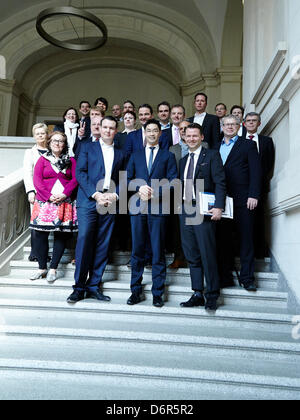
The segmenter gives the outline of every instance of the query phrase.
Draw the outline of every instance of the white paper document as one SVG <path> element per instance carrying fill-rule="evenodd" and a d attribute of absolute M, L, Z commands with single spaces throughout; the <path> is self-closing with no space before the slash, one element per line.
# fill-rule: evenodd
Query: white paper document
<path fill-rule="evenodd" d="M 214 207 L 215 203 L 215 195 L 211 193 L 201 193 L 200 191 L 200 214 L 208 216 L 211 216 L 210 210 Z M 222 214 L 222 218 L 234 219 L 233 218 L 233 200 L 232 198 L 227 196 L 226 199 L 226 203 L 225 210 Z"/>

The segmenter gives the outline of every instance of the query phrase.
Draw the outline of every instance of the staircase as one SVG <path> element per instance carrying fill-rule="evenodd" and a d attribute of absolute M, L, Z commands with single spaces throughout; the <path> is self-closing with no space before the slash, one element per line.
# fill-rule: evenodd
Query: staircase
<path fill-rule="evenodd" d="M 28 261 L 30 247 L 24 247 L 23 259 L 10 261 L 10 274 L 0 277 L 0 399 L 82 399 L 145 400 L 280 399 L 300 399 L 300 342 L 292 338 L 292 317 L 287 308 L 287 293 L 278 290 L 278 273 L 271 272 L 269 259 L 257 262 L 257 277 L 259 288 L 257 293 L 249 293 L 238 287 L 223 290 L 218 311 L 214 314 L 209 314 L 202 308 L 183 309 L 178 304 L 191 296 L 189 273 L 187 269 L 169 271 L 165 305 L 161 310 L 152 306 L 151 289 L 151 271 L 146 269 L 144 279 L 147 301 L 133 307 L 126 306 L 126 301 L 129 296 L 130 271 L 126 265 L 130 255 L 123 253 L 115 254 L 115 264 L 108 266 L 105 275 L 104 293 L 112 297 L 112 303 L 101 303 L 91 300 L 85 300 L 73 306 L 67 305 L 66 300 L 72 290 L 74 267 L 68 263 L 70 256 L 67 252 L 59 269 L 63 276 L 50 286 L 45 280 L 31 282 L 27 279 L 37 265 Z"/>

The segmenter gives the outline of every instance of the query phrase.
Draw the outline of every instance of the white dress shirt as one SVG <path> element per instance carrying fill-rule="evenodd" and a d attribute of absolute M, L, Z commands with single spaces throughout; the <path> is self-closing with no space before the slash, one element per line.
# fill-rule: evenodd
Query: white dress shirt
<path fill-rule="evenodd" d="M 243 125 L 241 122 L 240 128 L 238 132 L 238 136 L 241 137 L 243 136 Z"/>
<path fill-rule="evenodd" d="M 189 151 L 189 155 L 187 161 L 184 173 L 184 194 L 183 198 L 185 201 L 185 192 L 188 169 L 190 164 L 190 154 L 193 153 L 194 153 L 194 168 L 193 179 L 195 178 L 195 174 L 198 161 L 202 150 L 202 146 L 200 146 L 196 151 L 192 152 Z M 193 191 L 193 199 L 196 199 L 195 191 Z"/>
<path fill-rule="evenodd" d="M 149 163 L 151 151 L 151 147 L 155 147 L 153 146 L 151 146 L 147 145 L 145 149 L 146 153 L 146 158 L 147 168 L 149 167 Z M 159 150 L 159 145 L 156 145 L 153 153 L 153 160 L 152 165 L 153 165 L 156 158 L 157 154 Z"/>
<path fill-rule="evenodd" d="M 195 114 L 194 119 L 194 123 L 200 124 L 202 126 L 207 113 L 205 112 L 201 114 Z"/>
<path fill-rule="evenodd" d="M 111 145 L 107 145 L 101 138 L 100 140 L 100 144 L 102 151 L 105 167 L 105 178 L 103 188 L 105 190 L 109 190 L 111 181 L 111 177 L 114 159 L 114 143 Z"/>
<path fill-rule="evenodd" d="M 250 136 L 254 136 L 252 140 L 253 142 L 254 140 L 257 146 L 258 152 L 260 151 L 259 146 L 259 142 L 258 133 L 252 134 L 251 134 L 247 132 L 246 138 L 251 140 L 250 137 Z"/>

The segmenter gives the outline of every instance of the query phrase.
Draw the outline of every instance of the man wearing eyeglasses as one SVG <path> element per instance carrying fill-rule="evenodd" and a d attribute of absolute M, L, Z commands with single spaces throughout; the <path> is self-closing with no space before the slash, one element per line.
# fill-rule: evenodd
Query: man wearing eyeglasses
<path fill-rule="evenodd" d="M 240 284 L 248 291 L 254 292 L 256 289 L 254 275 L 254 238 L 253 240 L 255 210 L 257 207 L 261 191 L 261 169 L 258 152 L 255 142 L 239 137 L 238 133 L 240 126 L 240 122 L 238 118 L 232 115 L 223 118 L 222 123 L 224 135 L 220 148 L 220 153 L 225 170 L 228 195 L 232 197 L 234 202 L 234 220 L 240 239 L 240 255 L 241 261 Z M 220 223 L 218 231 L 219 259 L 219 266 L 221 282 L 221 287 L 233 286 L 232 271 L 234 264 L 234 255 L 233 251 L 234 247 L 232 239 L 232 222 L 225 220 Z"/>
<path fill-rule="evenodd" d="M 255 220 L 255 231 L 254 235 L 255 249 L 255 254 L 256 258 L 263 258 L 268 255 L 268 251 L 265 236 L 265 209 L 267 206 L 267 197 L 270 190 L 270 181 L 272 179 L 275 161 L 275 148 L 272 138 L 258 134 L 258 130 L 261 125 L 261 118 L 259 114 L 254 112 L 249 112 L 245 118 L 245 123 L 246 133 L 244 137 L 255 143 L 257 147 L 260 159 L 262 171 L 262 182 L 261 186 L 262 192 L 262 196 L 257 208 Z"/>

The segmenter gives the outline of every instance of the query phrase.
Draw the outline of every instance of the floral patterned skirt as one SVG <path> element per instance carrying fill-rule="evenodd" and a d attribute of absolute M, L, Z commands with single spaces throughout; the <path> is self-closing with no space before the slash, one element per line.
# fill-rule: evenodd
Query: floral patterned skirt
<path fill-rule="evenodd" d="M 70 199 L 66 199 L 63 203 L 57 204 L 49 202 L 35 201 L 32 212 L 30 224 L 30 228 L 34 230 L 49 232 L 78 232 L 78 226 L 76 206 L 76 201 L 71 201 Z"/>

